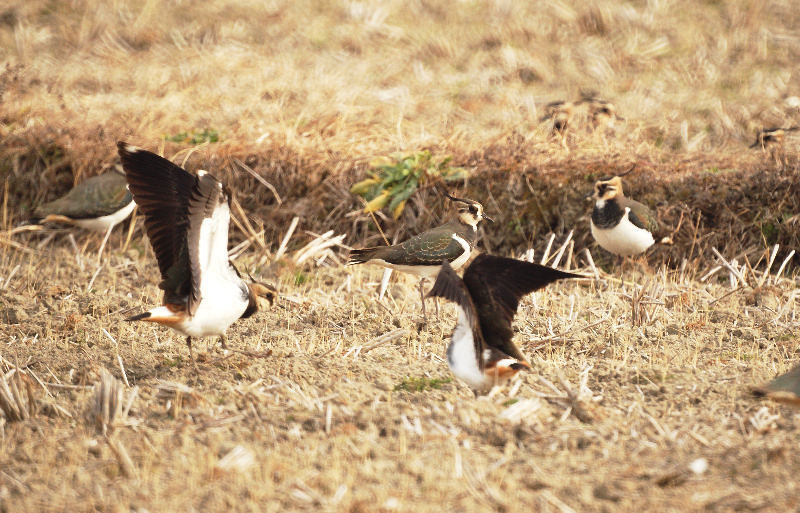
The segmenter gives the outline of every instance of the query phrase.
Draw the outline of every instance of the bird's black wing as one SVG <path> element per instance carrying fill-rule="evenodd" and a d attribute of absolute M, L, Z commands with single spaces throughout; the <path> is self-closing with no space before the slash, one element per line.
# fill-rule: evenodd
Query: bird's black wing
<path fill-rule="evenodd" d="M 550 283 L 562 279 L 580 277 L 577 275 L 552 268 L 515 259 L 483 254 L 477 257 L 465 271 L 463 280 L 474 303 L 486 344 L 524 362 L 526 360 L 512 341 L 512 322 L 521 298 L 529 293 L 542 288 Z"/>
<path fill-rule="evenodd" d="M 439 297 L 454 302 L 462 312 L 472 332 L 472 337 L 479 368 L 483 369 L 484 361 L 482 357 L 484 346 L 484 340 L 480 327 L 478 313 L 468 290 L 464 282 L 445 259 L 437 276 L 436 281 L 425 297 Z"/>
<path fill-rule="evenodd" d="M 197 185 L 198 178 L 166 159 L 155 154 L 123 142 L 118 142 L 118 150 L 130 189 L 135 201 L 145 218 L 145 227 L 157 259 L 162 279 L 160 286 L 165 292 L 165 301 L 186 296 L 191 289 L 191 271 L 187 246 L 188 208 L 191 196 Z"/>

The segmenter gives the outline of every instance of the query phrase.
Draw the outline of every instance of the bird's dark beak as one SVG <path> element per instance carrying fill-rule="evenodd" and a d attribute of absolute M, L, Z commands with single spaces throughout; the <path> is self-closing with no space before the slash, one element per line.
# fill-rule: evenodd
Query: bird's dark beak
<path fill-rule="evenodd" d="M 488 216 L 484 214 L 482 215 L 482 219 L 483 219 L 492 223 L 494 222 L 494 220 Z"/>
<path fill-rule="evenodd" d="M 587 201 L 593 199 L 594 195 L 594 193 L 591 193 L 584 196 L 584 200 Z"/>

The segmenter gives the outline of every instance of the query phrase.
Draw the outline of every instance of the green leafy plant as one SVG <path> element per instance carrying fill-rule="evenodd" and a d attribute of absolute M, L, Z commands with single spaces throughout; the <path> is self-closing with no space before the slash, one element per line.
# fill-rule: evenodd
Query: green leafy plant
<path fill-rule="evenodd" d="M 407 155 L 396 154 L 390 157 L 381 157 L 370 163 L 370 177 L 355 184 L 350 189 L 351 193 L 361 196 L 368 201 L 363 212 L 367 213 L 376 211 L 387 206 L 395 219 L 399 218 L 409 197 L 421 186 L 437 180 L 452 181 L 462 180 L 467 177 L 468 171 L 463 168 L 450 166 L 451 156 L 435 157 L 427 149 Z"/>
<path fill-rule="evenodd" d="M 761 224 L 760 228 L 763 235 L 768 244 L 775 244 L 778 238 L 780 231 L 779 227 L 775 223 L 768 221 Z"/>
<path fill-rule="evenodd" d="M 187 142 L 194 145 L 201 144 L 207 142 L 219 142 L 219 134 L 217 130 L 206 128 L 201 131 L 186 132 L 182 132 L 169 136 L 164 136 L 165 140 L 178 143 L 185 143 Z"/>
<path fill-rule="evenodd" d="M 421 392 L 430 389 L 441 389 L 442 385 L 452 382 L 452 378 L 437 378 L 415 377 L 406 377 L 394 387 L 395 391 Z"/>
<path fill-rule="evenodd" d="M 294 278 L 294 282 L 295 286 L 299 286 L 302 285 L 308 281 L 308 275 L 301 271 L 297 271 L 295 274 Z"/>

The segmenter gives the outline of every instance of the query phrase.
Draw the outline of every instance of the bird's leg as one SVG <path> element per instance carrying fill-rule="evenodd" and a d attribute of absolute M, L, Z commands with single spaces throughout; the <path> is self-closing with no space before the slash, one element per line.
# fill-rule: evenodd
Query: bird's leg
<path fill-rule="evenodd" d="M 427 319 L 425 301 L 423 286 L 425 279 L 426 278 L 422 278 L 419 283 L 419 288 L 421 301 L 422 305 L 423 321 L 425 323 L 427 323 Z"/>
<path fill-rule="evenodd" d="M 113 229 L 113 225 L 107 229 L 105 234 L 103 238 L 97 255 L 98 263 L 100 262 L 102 254 L 109 238 L 110 234 Z"/>
<path fill-rule="evenodd" d="M 227 344 L 227 338 L 225 334 L 221 334 L 219 338 L 220 343 L 224 351 L 228 349 Z"/>
<path fill-rule="evenodd" d="M 641 253 L 637 258 L 637 262 L 644 275 L 645 274 L 652 274 L 652 270 L 649 265 L 646 255 L 646 253 Z"/>
<path fill-rule="evenodd" d="M 191 361 L 192 361 L 193 366 L 196 373 L 199 373 L 199 369 L 198 369 L 194 355 L 192 344 L 192 338 L 189 336 L 187 336 L 186 340 L 189 351 Z"/>
<path fill-rule="evenodd" d="M 627 259 L 627 257 L 620 255 L 618 258 L 619 276 L 620 274 L 621 285 L 624 289 L 625 284 L 624 277 L 625 270 L 625 266 Z"/>
<path fill-rule="evenodd" d="M 435 310 L 436 316 L 437 321 L 440 320 L 440 311 L 438 297 L 434 297 L 435 306 Z"/>

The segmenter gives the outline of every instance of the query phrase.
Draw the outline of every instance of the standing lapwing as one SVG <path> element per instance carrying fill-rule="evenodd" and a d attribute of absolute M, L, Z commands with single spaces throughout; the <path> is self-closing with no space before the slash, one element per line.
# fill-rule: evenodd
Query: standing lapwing
<path fill-rule="evenodd" d="M 64 223 L 105 234 L 99 251 L 101 255 L 113 228 L 130 215 L 136 205 L 131 194 L 128 190 L 124 174 L 114 169 L 101 175 L 90 178 L 72 188 L 67 194 L 53 201 L 41 205 L 34 209 L 32 218 L 23 223 L 27 225 L 39 225 L 52 222 Z"/>
<path fill-rule="evenodd" d="M 158 262 L 162 280 L 159 286 L 164 292 L 163 305 L 127 319 L 154 322 L 165 325 L 185 335 L 193 364 L 197 369 L 192 348 L 192 337 L 219 336 L 225 348 L 225 330 L 238 319 L 245 318 L 266 307 L 266 301 L 273 302 L 277 291 L 273 287 L 259 282 L 245 282 L 228 259 L 228 240 L 230 191 L 206 171 L 200 171 L 194 175 L 158 155 L 119 141 L 118 149 L 131 193 L 145 217 L 145 227 Z"/>
<path fill-rule="evenodd" d="M 752 389 L 753 394 L 760 397 L 766 397 L 775 401 L 793 405 L 794 406 L 800 406 L 800 366 L 797 366 L 786 373 L 777 377 L 763 386 Z"/>
<path fill-rule="evenodd" d="M 655 243 L 654 236 L 659 228 L 656 218 L 647 206 L 624 196 L 621 177 L 616 176 L 609 179 L 601 179 L 595 183 L 593 196 L 595 203 L 591 217 L 591 233 L 599 245 L 611 253 L 621 256 L 639 255 Z"/>
<path fill-rule="evenodd" d="M 800 130 L 800 125 L 786 128 L 773 128 L 758 130 L 755 141 L 749 148 L 756 148 L 760 147 L 762 151 L 770 154 L 778 166 L 782 168 L 786 167 L 786 156 L 784 150 L 784 142 L 788 133 Z"/>
<path fill-rule="evenodd" d="M 423 315 L 426 319 L 423 285 L 424 278 L 433 277 L 438 273 L 442 260 L 448 261 L 453 268 L 458 269 L 468 261 L 477 238 L 477 227 L 481 220 L 493 221 L 485 215 L 483 206 L 476 201 L 446 195 L 450 200 L 458 204 L 458 215 L 454 220 L 415 236 L 399 244 L 388 246 L 374 247 L 351 250 L 348 265 L 370 263 L 421 277 L 419 286 Z"/>
<path fill-rule="evenodd" d="M 516 259 L 481 254 L 467 267 L 462 281 L 446 261 L 442 265 L 434 285 L 426 297 L 441 297 L 456 303 L 458 311 L 457 324 L 447 351 L 448 364 L 453 373 L 477 392 L 506 381 L 522 369 L 531 369 L 530 365 L 512 340 L 512 323 L 521 297 L 560 279 L 581 277 L 574 274 Z"/>
<path fill-rule="evenodd" d="M 772 128 L 759 130 L 757 133 L 756 140 L 749 148 L 756 148 L 761 147 L 762 149 L 766 149 L 773 145 L 782 146 L 786 135 L 789 132 L 800 130 L 800 125 L 787 128 Z"/>

